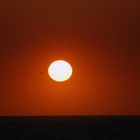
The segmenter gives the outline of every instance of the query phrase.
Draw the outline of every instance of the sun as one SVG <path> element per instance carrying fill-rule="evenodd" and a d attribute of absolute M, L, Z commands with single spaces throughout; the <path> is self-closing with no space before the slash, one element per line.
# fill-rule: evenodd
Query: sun
<path fill-rule="evenodd" d="M 50 64 L 50 65 L 48 69 L 48 73 L 51 79 L 55 80 L 53 81 L 62 82 L 68 80 L 72 75 L 72 68 L 70 64 L 66 61 L 62 60 L 58 60 L 53 62 Z"/>

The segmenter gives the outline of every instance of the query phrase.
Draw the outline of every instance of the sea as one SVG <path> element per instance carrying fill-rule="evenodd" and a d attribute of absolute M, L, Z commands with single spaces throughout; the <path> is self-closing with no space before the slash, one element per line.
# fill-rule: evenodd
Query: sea
<path fill-rule="evenodd" d="M 6 140 L 8 139 L 13 140 L 27 140 L 25 139 L 34 140 L 140 140 L 140 116 L 15 116 L 2 116 L 4 117 L 0 117 L 0 140 Z"/>

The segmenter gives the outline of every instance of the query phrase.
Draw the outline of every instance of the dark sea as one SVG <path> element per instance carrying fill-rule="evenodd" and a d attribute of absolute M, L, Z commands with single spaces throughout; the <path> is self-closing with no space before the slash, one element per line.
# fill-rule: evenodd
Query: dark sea
<path fill-rule="evenodd" d="M 0 117 L 0 140 L 5 140 L 9 139 L 14 140 L 27 140 L 25 139 L 34 140 L 140 140 L 140 116 L 54 116 L 48 116 L 50 117 L 44 116 L 46 117 Z"/>

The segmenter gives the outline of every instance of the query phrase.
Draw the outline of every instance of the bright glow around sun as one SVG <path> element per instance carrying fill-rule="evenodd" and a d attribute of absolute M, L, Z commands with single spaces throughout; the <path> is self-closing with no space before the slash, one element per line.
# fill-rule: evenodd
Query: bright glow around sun
<path fill-rule="evenodd" d="M 48 73 L 51 78 L 52 79 L 58 82 L 62 82 L 67 80 L 71 77 L 72 73 L 72 69 L 71 65 L 67 62 L 63 60 L 56 60 L 58 61 L 53 61 L 55 62 L 51 63 L 48 69 Z"/>

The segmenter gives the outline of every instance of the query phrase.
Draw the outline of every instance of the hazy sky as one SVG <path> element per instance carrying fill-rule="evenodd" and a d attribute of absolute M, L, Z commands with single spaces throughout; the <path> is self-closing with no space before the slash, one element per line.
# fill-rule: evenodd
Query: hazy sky
<path fill-rule="evenodd" d="M 140 21 L 139 17 L 140 13 L 140 4 L 139 0 L 68 0 L 39 0 L 18 0 L 12 1 L 10 0 L 0 1 L 0 115 L 123 115 L 140 115 Z M 58 83 L 51 80 L 48 76 L 47 70 L 43 75 L 39 73 L 46 68 L 47 69 L 49 64 L 53 61 L 58 59 L 66 59 L 72 66 L 74 71 L 71 79 L 63 83 Z"/>

